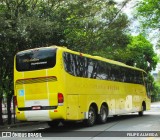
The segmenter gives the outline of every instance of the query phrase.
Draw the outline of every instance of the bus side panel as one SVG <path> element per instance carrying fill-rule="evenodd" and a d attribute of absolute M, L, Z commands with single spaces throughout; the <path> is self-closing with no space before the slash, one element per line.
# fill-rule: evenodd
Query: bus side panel
<path fill-rule="evenodd" d="M 133 101 L 132 96 L 133 95 L 127 95 L 126 97 L 125 106 L 126 112 L 131 112 L 133 107 L 132 99 Z"/>
<path fill-rule="evenodd" d="M 126 103 L 129 105 L 127 106 L 128 108 L 127 112 L 129 113 L 130 112 L 134 112 L 138 111 L 138 107 L 137 109 L 138 105 L 137 107 L 138 103 L 137 105 L 138 102 L 137 101 L 139 97 L 135 94 L 136 88 L 136 86 L 132 84 L 127 83 L 123 84 L 125 85 L 125 91 L 127 96 L 126 99 Z"/>
<path fill-rule="evenodd" d="M 21 85 L 17 85 L 16 88 L 15 92 L 17 96 L 18 106 L 19 107 L 24 107 L 25 105 L 25 93 L 23 89 L 23 85 L 19 84 Z"/>
<path fill-rule="evenodd" d="M 22 111 L 21 112 L 17 109 L 19 108 L 16 108 L 16 116 L 17 120 L 21 120 L 22 121 L 26 120 L 25 113 L 26 112 Z"/>
<path fill-rule="evenodd" d="M 115 115 L 116 113 L 116 101 L 115 97 L 112 97 L 111 95 L 109 102 L 109 115 Z M 108 103 L 108 102 L 107 101 L 107 103 Z"/>
<path fill-rule="evenodd" d="M 146 100 L 146 110 L 150 110 L 150 107 L 151 101 L 148 97 Z"/>
<path fill-rule="evenodd" d="M 79 98 L 79 95 L 67 95 L 67 102 L 68 100 L 67 109 L 67 120 L 79 120 L 80 114 Z"/>

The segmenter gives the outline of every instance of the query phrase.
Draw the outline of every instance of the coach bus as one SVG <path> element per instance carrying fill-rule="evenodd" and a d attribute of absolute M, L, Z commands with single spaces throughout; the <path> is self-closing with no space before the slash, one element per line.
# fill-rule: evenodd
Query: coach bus
<path fill-rule="evenodd" d="M 84 121 L 88 126 L 92 126 L 97 122 L 102 123 L 106 123 L 108 116 L 121 115 L 127 113 L 137 112 L 141 117 L 144 111 L 150 109 L 150 100 L 149 89 L 146 80 L 146 72 L 136 67 L 132 67 L 122 63 L 97 56 L 93 56 L 70 50 L 65 47 L 52 46 L 50 47 L 45 47 L 26 50 L 17 53 L 14 59 L 14 86 L 15 92 L 14 99 L 16 106 L 16 116 L 18 120 L 29 121 L 47 121 L 50 126 L 56 126 L 63 121 Z"/>

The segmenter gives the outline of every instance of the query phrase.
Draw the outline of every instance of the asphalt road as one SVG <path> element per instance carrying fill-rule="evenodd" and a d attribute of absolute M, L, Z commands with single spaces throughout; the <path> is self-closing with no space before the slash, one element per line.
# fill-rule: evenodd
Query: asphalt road
<path fill-rule="evenodd" d="M 41 123 L 33 125 L 17 126 L 18 127 L 7 128 L 7 131 L 13 131 L 17 132 L 20 131 L 25 133 L 26 132 L 36 134 L 42 134 L 43 138 L 45 135 L 45 139 L 53 139 L 50 137 L 54 137 L 54 139 L 70 139 L 68 140 L 75 139 L 84 139 L 88 140 L 91 139 L 95 140 L 99 139 L 104 140 L 102 139 L 113 140 L 129 140 L 127 139 L 132 140 L 138 139 L 143 140 L 160 140 L 160 102 L 156 102 L 158 103 L 152 103 L 151 108 L 151 110 L 144 112 L 144 116 L 140 117 L 139 118 L 138 113 L 133 113 L 120 116 L 116 117 L 109 117 L 107 123 L 105 124 L 98 124 L 92 127 L 87 127 L 81 122 L 74 123 L 70 123 L 66 125 L 62 125 L 57 128 L 51 128 L 45 123 Z M 73 137 L 75 138 L 70 138 Z"/>

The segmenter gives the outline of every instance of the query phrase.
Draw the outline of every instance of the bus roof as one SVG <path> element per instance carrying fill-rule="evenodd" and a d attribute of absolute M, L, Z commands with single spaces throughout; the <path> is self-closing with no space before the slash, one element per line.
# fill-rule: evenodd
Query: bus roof
<path fill-rule="evenodd" d="M 108 63 L 113 64 L 124 67 L 133 69 L 145 72 L 146 73 L 144 70 L 139 68 L 127 65 L 124 63 L 117 61 L 109 59 L 99 56 L 95 56 L 87 54 L 86 54 L 79 52 L 78 52 L 71 50 L 64 46 L 60 46 L 52 45 L 54 46 L 44 47 L 41 48 L 45 48 L 52 48 L 52 47 L 60 49 L 63 51 L 69 52 L 75 54 L 83 56 L 94 59 L 103 61 Z M 31 50 L 38 49 L 40 48 L 34 48 L 33 49 L 29 49 L 22 51 L 19 52 L 25 52 Z"/>
<path fill-rule="evenodd" d="M 98 60 L 99 60 L 112 64 L 119 65 L 120 66 L 129 68 L 137 70 L 142 71 L 146 73 L 144 70 L 139 68 L 127 65 L 124 63 L 117 61 L 109 59 L 99 56 L 95 56 L 87 54 L 86 54 L 79 52 L 74 51 L 67 48 L 68 47 L 63 47 L 55 46 L 58 48 L 71 53 L 77 54 L 83 56 L 87 56 L 85 57 L 92 58 Z"/>

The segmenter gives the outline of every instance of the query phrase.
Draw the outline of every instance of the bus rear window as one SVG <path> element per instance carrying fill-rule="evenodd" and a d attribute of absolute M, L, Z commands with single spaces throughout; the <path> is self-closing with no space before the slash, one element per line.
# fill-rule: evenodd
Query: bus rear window
<path fill-rule="evenodd" d="M 16 67 L 17 71 L 28 71 L 44 69 L 51 68 L 55 66 L 56 62 L 56 50 L 58 49 L 54 48 L 38 48 L 40 49 L 35 49 L 22 52 L 17 53 L 16 58 Z"/>

